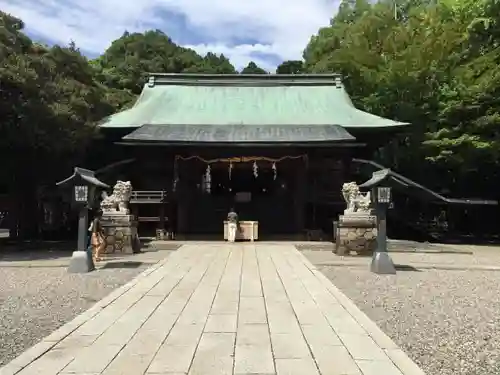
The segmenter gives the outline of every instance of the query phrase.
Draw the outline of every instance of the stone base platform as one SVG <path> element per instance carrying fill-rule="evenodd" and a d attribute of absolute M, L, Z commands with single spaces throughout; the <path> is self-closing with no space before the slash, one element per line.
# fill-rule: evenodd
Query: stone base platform
<path fill-rule="evenodd" d="M 426 375 L 407 355 L 298 251 L 291 244 L 206 243 L 185 245 L 126 285 L 114 292 L 31 348 L 0 370 L 1 375 L 51 375 L 88 374 L 114 375 L 163 374 L 244 375 L 255 374 L 278 375 L 317 375 L 338 374 L 361 375 Z"/>
<path fill-rule="evenodd" d="M 140 242 L 137 230 L 137 222 L 133 215 L 114 215 L 106 214 L 102 216 L 101 222 L 103 227 L 106 243 L 105 254 L 122 253 L 130 254 L 140 252 Z"/>
<path fill-rule="evenodd" d="M 335 248 L 334 252 L 339 255 L 347 255 L 354 251 L 359 255 L 370 255 L 375 251 L 376 247 L 377 228 L 376 227 L 376 216 L 365 214 L 354 214 L 350 215 L 341 215 L 337 224 L 336 225 Z"/>

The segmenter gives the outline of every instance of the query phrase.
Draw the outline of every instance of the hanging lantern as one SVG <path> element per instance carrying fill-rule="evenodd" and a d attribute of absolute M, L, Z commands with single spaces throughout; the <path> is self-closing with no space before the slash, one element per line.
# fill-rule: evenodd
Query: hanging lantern
<path fill-rule="evenodd" d="M 205 182 L 206 190 L 209 194 L 211 191 L 211 168 L 209 164 L 207 164 L 207 166 L 205 174 Z"/>
<path fill-rule="evenodd" d="M 178 169 L 178 164 L 177 157 L 174 162 L 174 175 L 172 187 L 173 192 L 176 192 L 177 188 L 177 185 L 179 180 Z"/>
<path fill-rule="evenodd" d="M 253 173 L 255 178 L 259 177 L 258 176 L 258 167 L 256 161 L 254 161 L 253 166 Z"/>
<path fill-rule="evenodd" d="M 277 169 L 276 164 L 274 161 L 272 165 L 273 176 L 273 180 L 276 180 L 277 178 Z"/>
<path fill-rule="evenodd" d="M 232 177 L 232 173 L 233 165 L 231 161 L 230 160 L 229 164 L 228 172 L 229 178 L 230 181 Z"/>

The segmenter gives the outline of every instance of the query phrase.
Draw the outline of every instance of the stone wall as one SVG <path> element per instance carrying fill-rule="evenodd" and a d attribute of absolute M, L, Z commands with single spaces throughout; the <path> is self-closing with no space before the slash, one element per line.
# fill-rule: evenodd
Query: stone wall
<path fill-rule="evenodd" d="M 115 215 L 113 216 L 103 215 L 102 220 L 102 224 L 106 243 L 105 254 L 122 253 L 132 254 L 140 251 L 140 244 L 137 231 L 137 223 L 132 215 Z"/>
<path fill-rule="evenodd" d="M 368 255 L 373 253 L 376 248 L 377 229 L 373 228 L 359 227 L 361 228 L 346 227 L 338 229 L 338 240 L 339 244 L 337 252 L 338 255 L 348 254 L 352 251 L 357 253 L 359 255 Z"/>
<path fill-rule="evenodd" d="M 335 252 L 339 255 L 348 255 L 352 252 L 355 252 L 359 255 L 370 255 L 375 251 L 377 244 L 376 239 L 377 235 L 376 218 L 371 215 L 359 216 L 361 215 L 347 216 L 340 216 L 337 226 Z"/>

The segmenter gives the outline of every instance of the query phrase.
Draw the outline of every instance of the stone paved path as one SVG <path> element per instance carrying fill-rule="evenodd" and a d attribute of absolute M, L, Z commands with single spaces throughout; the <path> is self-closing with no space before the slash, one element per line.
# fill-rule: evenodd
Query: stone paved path
<path fill-rule="evenodd" d="M 238 244 L 188 244 L 97 304 L 89 310 L 55 332 L 0 370 L 0 375 L 50 375 L 54 374 L 107 375 L 253 374 L 304 375 L 414 375 L 423 373 L 382 331 L 290 244 Z"/>

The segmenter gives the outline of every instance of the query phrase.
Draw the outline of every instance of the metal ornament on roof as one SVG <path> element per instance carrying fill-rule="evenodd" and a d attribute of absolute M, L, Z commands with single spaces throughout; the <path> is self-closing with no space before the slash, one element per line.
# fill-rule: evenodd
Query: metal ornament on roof
<path fill-rule="evenodd" d="M 272 166 L 273 176 L 273 180 L 276 180 L 277 178 L 277 167 L 275 162 L 273 162 Z"/>
<path fill-rule="evenodd" d="M 255 178 L 258 178 L 258 166 L 256 161 L 254 161 L 253 166 L 253 174 Z"/>

